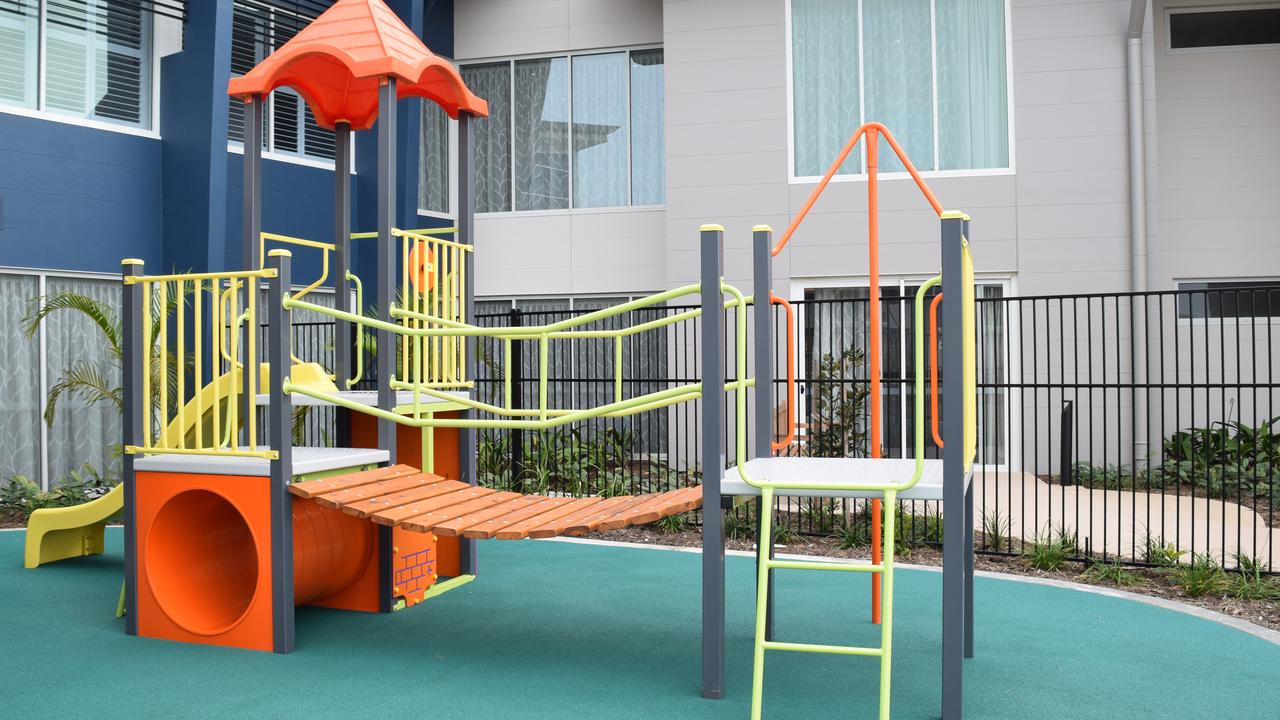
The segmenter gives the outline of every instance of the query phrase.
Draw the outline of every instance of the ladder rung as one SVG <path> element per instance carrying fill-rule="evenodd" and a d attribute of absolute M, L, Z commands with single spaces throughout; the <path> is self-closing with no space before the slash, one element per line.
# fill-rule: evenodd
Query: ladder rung
<path fill-rule="evenodd" d="M 770 559 L 766 561 L 766 567 L 774 569 L 814 570 L 846 572 L 883 572 L 885 567 L 881 564 L 864 564 L 829 562 L 782 560 Z"/>
<path fill-rule="evenodd" d="M 821 653 L 862 656 L 880 656 L 884 653 L 881 648 L 816 644 L 779 642 L 775 641 L 765 641 L 761 644 L 767 650 L 778 650 L 798 652 Z"/>

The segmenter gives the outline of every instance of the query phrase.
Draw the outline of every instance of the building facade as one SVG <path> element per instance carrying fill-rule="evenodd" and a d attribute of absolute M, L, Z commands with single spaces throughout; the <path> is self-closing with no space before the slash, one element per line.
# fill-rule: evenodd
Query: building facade
<path fill-rule="evenodd" d="M 853 128 L 875 119 L 889 126 L 943 203 L 971 214 L 985 293 L 1008 296 L 1187 288 L 1280 278 L 1280 4 L 1197 0 L 393 0 L 387 2 L 437 53 L 454 59 L 494 114 L 477 125 L 477 291 L 487 309 L 584 307 L 677 286 L 697 279 L 697 226 L 714 221 L 727 227 L 726 270 L 732 282 L 748 279 L 751 226 L 785 228 Z M 224 92 L 230 75 L 245 71 L 328 5 L 324 0 L 215 0 L 208 1 L 17 0 L 0 4 L 0 321 L 0 430 L 15 450 L 0 462 L 0 474 L 56 479 L 83 462 L 101 463 L 119 430 L 105 405 L 40 422 L 48 389 L 80 362 L 107 362 L 84 354 L 95 328 L 69 316 L 25 338 L 21 321 L 31 298 L 72 289 L 113 303 L 120 258 L 139 257 L 151 268 L 217 270 L 240 265 L 238 114 Z M 867 284 L 865 157 L 853 154 L 774 268 L 777 289 L 796 298 L 858 297 Z M 319 240 L 332 236 L 333 144 L 296 96 L 280 90 L 272 99 L 264 174 L 264 230 Z M 454 134 L 443 114 L 404 107 L 399 142 L 399 225 L 446 225 L 457 200 L 445 147 Z M 903 293 L 936 270 L 937 221 L 894 159 L 881 157 L 881 273 Z M 373 227 L 373 132 L 355 147 L 355 228 Z M 372 247 L 357 251 L 356 270 L 371 259 Z M 300 257 L 299 276 L 317 271 Z"/>

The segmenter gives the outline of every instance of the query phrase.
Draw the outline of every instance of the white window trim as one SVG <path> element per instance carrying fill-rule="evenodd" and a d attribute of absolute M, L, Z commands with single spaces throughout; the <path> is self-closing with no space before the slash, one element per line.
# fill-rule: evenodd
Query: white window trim
<path fill-rule="evenodd" d="M 922 179 L 1007 176 L 1016 174 L 1015 107 L 1013 73 L 1013 52 L 1011 0 L 1005 0 L 1004 16 L 1005 20 L 1006 92 L 1008 122 L 1008 167 L 964 170 L 917 170 Z M 787 136 L 787 170 L 788 184 L 795 185 L 817 184 L 823 175 L 795 175 L 795 136 L 792 28 L 792 0 L 785 0 L 785 57 Z M 861 51 L 864 46 L 862 36 L 862 0 L 850 0 L 858 3 L 859 91 L 860 124 L 865 124 L 865 92 Z M 936 33 L 931 22 L 931 42 L 935 49 L 933 63 L 934 130 L 933 135 L 935 163 L 938 156 L 936 58 Z M 855 174 L 835 174 L 830 182 L 867 182 L 865 153 L 861 153 L 862 172 Z M 910 172 L 877 172 L 877 180 L 911 179 Z M 931 19 L 936 16 L 936 0 L 930 0 Z"/>
<path fill-rule="evenodd" d="M 507 63 L 514 80 L 514 63 L 521 60 L 553 58 L 563 58 L 567 59 L 568 87 L 567 101 L 570 114 L 570 132 L 572 136 L 572 57 L 577 56 L 605 54 L 619 52 L 628 53 L 628 61 L 630 52 L 665 48 L 663 43 L 642 44 L 574 50 L 568 51 L 468 58 L 456 60 L 455 65 L 460 69 L 468 65 Z M 570 215 L 665 210 L 667 204 L 627 205 L 605 207 L 573 208 L 573 165 L 571 157 L 568 170 L 569 178 L 569 207 L 560 209 L 532 210 L 512 210 L 475 213 L 477 218 L 524 216 Z M 631 147 L 627 148 L 627 198 L 631 199 Z M 630 123 L 630 105 L 631 99 L 630 72 L 628 68 L 627 115 Z M 510 103 L 513 132 L 515 104 L 514 100 Z M 515 154 L 513 150 L 510 160 L 514 167 Z M 516 175 L 512 167 L 512 185 Z M 514 82 L 512 82 L 511 91 L 514 98 Z M 514 205 L 514 186 L 511 198 Z M 664 123 L 666 110 L 664 99 Z M 666 60 L 664 54 L 664 74 Z"/>
<path fill-rule="evenodd" d="M 416 211 L 419 216 L 451 221 L 456 220 L 458 203 L 457 161 L 458 135 L 458 125 L 456 120 L 446 116 L 447 136 L 445 151 L 447 155 L 448 203 L 448 211 L 429 210 L 419 206 Z M 421 183 L 423 179 L 423 169 L 420 164 L 418 171 L 417 183 Z M 425 104 L 433 101 L 422 97 L 421 102 Z M 422 143 L 420 127 L 419 138 L 419 143 Z M 416 195 L 420 198 L 420 186 Z M 457 63 L 453 63 L 457 70 Z"/>
<path fill-rule="evenodd" d="M 1206 309 L 1206 317 L 1181 317 L 1178 306 L 1181 296 L 1185 293 L 1193 293 L 1233 292 L 1231 289 L 1217 289 L 1211 288 L 1195 290 L 1183 290 L 1180 286 L 1185 283 L 1247 282 L 1280 282 L 1280 277 L 1252 276 L 1254 277 L 1178 278 L 1173 279 L 1174 293 L 1171 309 L 1179 326 L 1212 326 L 1216 325 L 1228 328 L 1235 326 L 1280 326 L 1280 317 L 1235 316 L 1231 317 L 1209 317 Z M 1280 292 L 1280 288 L 1276 288 L 1274 292 Z"/>
<path fill-rule="evenodd" d="M 1003 414 L 1006 420 L 1008 445 L 1005 450 L 1005 464 L 980 464 L 981 469 L 994 472 L 1022 467 L 1021 446 L 1021 402 L 1013 402 L 1009 392 L 1004 403 Z M 847 276 L 798 276 L 790 278 L 790 298 L 803 298 L 806 290 L 837 288 L 869 288 L 870 280 L 868 275 Z M 797 386 L 804 386 L 808 378 L 808 364 L 802 361 L 807 352 L 804 334 L 806 305 L 802 303 L 796 307 L 797 341 Z M 1019 312 L 1020 303 L 1006 303 L 1006 341 L 1008 348 L 1021 347 Z M 998 273 L 975 273 L 975 284 L 1000 285 L 1006 298 L 1016 296 L 1016 276 Z M 880 287 L 897 286 L 902 292 L 907 285 L 920 285 L 935 274 L 907 274 L 881 275 Z M 907 392 L 900 393 L 900 435 L 903 457 L 909 457 L 913 450 L 907 425 Z M 905 324 L 900 324 L 900 367 L 906 367 L 905 353 L 911 345 L 905 336 Z M 798 400 L 792 410 L 796 425 L 809 421 L 804 414 L 808 403 Z M 1020 369 L 1008 365 L 1005 369 L 1005 382 L 1012 386 L 1021 382 Z M 905 293 L 896 301 L 913 307 L 914 296 L 906 297 Z"/>
<path fill-rule="evenodd" d="M 1247 45 L 1230 45 L 1187 48 L 1173 48 L 1170 27 L 1170 16 L 1177 14 L 1227 12 L 1239 10 L 1260 10 L 1280 8 L 1279 3 L 1264 3 L 1260 4 L 1203 5 L 1176 7 L 1166 7 L 1164 15 L 1164 51 L 1169 55 L 1249 51 L 1280 48 L 1280 43 L 1270 43 Z"/>
<path fill-rule="evenodd" d="M 160 139 L 160 110 L 161 64 L 158 46 L 155 40 L 155 16 L 150 12 L 142 8 L 149 47 L 148 69 L 145 74 L 149 74 L 149 107 L 143 110 L 149 120 L 146 128 L 121 122 L 79 117 L 41 108 L 45 102 L 46 36 L 45 29 L 47 0 L 39 0 L 39 20 L 37 24 L 38 42 L 36 65 L 36 108 L 30 108 L 0 103 L 0 114 L 5 114 L 112 132 L 151 139 Z"/>

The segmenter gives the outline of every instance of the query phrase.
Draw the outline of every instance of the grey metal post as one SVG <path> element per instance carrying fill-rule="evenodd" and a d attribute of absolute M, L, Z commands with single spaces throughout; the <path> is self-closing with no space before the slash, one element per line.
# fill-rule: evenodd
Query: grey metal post
<path fill-rule="evenodd" d="M 337 122 L 335 128 L 335 197 L 334 236 L 336 274 L 334 279 L 335 297 L 335 309 L 346 312 L 361 312 L 361 308 L 351 308 L 350 295 L 350 285 L 347 275 L 351 265 L 350 240 L 351 229 L 350 220 L 350 152 L 352 135 L 349 122 Z M 334 326 L 334 372 L 339 390 L 347 390 L 347 382 L 352 376 L 352 361 L 351 322 L 336 318 Z M 350 446 L 350 411 L 337 407 L 336 416 L 337 445 L 343 447 Z"/>
<path fill-rule="evenodd" d="M 124 445 L 142 445 L 145 438 L 141 408 L 142 368 L 143 338 L 141 314 L 144 310 L 142 284 L 129 282 L 128 278 L 142 276 L 144 267 L 141 259 L 124 259 L 121 264 L 124 278 L 121 309 L 123 344 L 122 372 L 123 376 L 122 440 Z M 136 636 L 137 631 L 136 492 L 135 455 L 126 453 L 123 457 L 124 512 L 125 598 L 125 621 L 127 634 Z"/>
<path fill-rule="evenodd" d="M 457 241 L 474 246 L 474 118 L 462 111 L 458 119 L 458 160 L 457 164 L 458 192 Z M 473 428 L 461 428 L 459 432 L 459 445 L 462 480 L 474 486 L 478 478 L 477 455 L 477 431 Z M 476 575 L 478 570 L 477 544 L 473 539 L 461 538 L 459 542 L 460 572 L 465 575 Z M 474 322 L 475 251 L 466 263 L 464 307 L 466 322 Z M 474 380 L 478 374 L 478 347 L 476 337 L 467 337 L 465 341 L 465 371 L 469 380 Z M 462 414 L 468 418 L 473 415 L 473 411 L 467 410 Z"/>
<path fill-rule="evenodd" d="M 259 261 L 261 222 L 261 157 L 263 134 L 263 97 L 251 96 L 245 101 L 244 108 L 242 187 L 242 270 L 257 269 Z M 241 331 L 240 346 L 245 354 L 240 407 L 240 418 L 248 418 L 250 412 L 256 412 L 254 397 L 250 392 L 252 388 L 252 372 L 256 372 L 256 368 L 250 368 L 247 355 L 249 333 L 258 332 L 258 328 L 250 327 L 247 323 Z M 242 307 L 248 308 L 249 292 L 247 281 L 241 293 Z M 248 422 L 244 422 L 241 432 L 245 443 L 256 442 L 256 438 L 248 439 Z"/>
<path fill-rule="evenodd" d="M 964 625 L 964 658 L 974 658 L 973 630 L 974 607 L 973 602 L 975 560 L 974 541 L 974 490 L 971 473 L 966 479 L 965 492 L 965 516 L 964 563 L 965 595 L 964 606 L 965 610 Z M 971 245 L 970 222 L 967 217 L 963 220 L 962 235 Z M 967 398 L 975 403 L 977 398 Z M 963 437 L 963 429 L 958 437 Z M 978 338 L 973 338 L 975 344 Z"/>
<path fill-rule="evenodd" d="M 944 445 L 944 508 L 955 509 L 960 522 L 944 523 L 944 554 L 942 638 L 942 720 L 959 720 L 962 716 L 965 603 L 965 583 L 966 555 L 972 554 L 972 546 L 965 548 L 965 510 L 967 478 L 964 469 L 964 397 L 963 336 L 962 268 L 963 216 L 957 213 L 944 213 L 941 226 L 943 288 L 948 297 L 942 307 L 942 393 L 943 437 L 952 441 Z"/>
<path fill-rule="evenodd" d="M 396 254 L 394 250 L 395 239 L 391 234 L 396 212 L 396 79 L 388 76 L 379 88 L 377 208 L 377 288 L 379 314 L 382 321 L 393 322 L 390 313 L 395 293 Z M 394 335 L 390 331 L 377 330 L 378 408 L 389 411 L 394 411 L 396 392 L 391 386 L 397 354 Z M 379 603 L 381 612 L 391 612 L 393 608 L 393 527 L 378 526 L 379 548 Z M 380 417 L 377 421 L 379 448 L 389 452 L 389 463 L 397 463 L 397 423 Z"/>
<path fill-rule="evenodd" d="M 772 276 L 772 229 L 767 225 L 758 225 L 753 228 L 753 251 L 754 336 L 755 392 L 755 457 L 771 457 L 774 437 L 774 370 L 775 340 L 773 332 L 771 296 Z M 772 640 L 774 636 L 774 595 L 773 572 L 771 569 L 766 601 L 766 617 L 765 640 Z M 756 500 L 757 520 L 757 537 L 760 537 L 760 524 L 766 512 L 772 512 L 773 508 L 765 508 L 761 498 Z M 768 552 L 769 559 L 774 557 L 774 542 L 771 534 Z"/>
<path fill-rule="evenodd" d="M 379 89 L 379 106 L 377 143 L 378 161 L 377 196 L 377 301 L 380 320 L 393 322 L 390 312 L 395 294 L 395 275 L 396 257 L 391 232 L 394 221 L 396 200 L 395 195 L 396 175 L 395 158 L 396 136 L 396 78 L 388 77 Z M 390 331 L 379 329 L 377 333 L 378 408 L 391 412 L 395 406 L 395 392 L 391 386 L 395 365 L 396 352 L 395 337 Z M 390 453 L 389 463 L 396 463 L 396 424 L 390 420 L 378 418 L 378 447 Z"/>
<path fill-rule="evenodd" d="M 295 649 L 294 624 L 295 605 L 294 596 L 292 502 L 288 487 L 292 479 L 292 397 L 284 392 L 285 368 L 290 367 L 291 345 L 291 313 L 284 305 L 283 301 L 291 286 L 291 253 L 284 249 L 274 249 L 269 254 L 267 266 L 277 271 L 277 276 L 268 280 L 269 361 L 273 371 L 269 373 L 268 442 L 278 457 L 270 462 L 269 486 L 271 523 L 273 648 L 276 653 L 289 653 Z"/>
<path fill-rule="evenodd" d="M 703 508 L 702 589 L 702 696 L 718 700 L 724 696 L 725 652 L 725 547 L 720 487 L 726 459 L 722 448 L 724 399 L 723 338 L 724 316 L 721 283 L 723 272 L 723 227 L 719 225 L 703 225 L 700 230 L 702 331 L 700 336 L 702 357 L 701 460 Z"/>

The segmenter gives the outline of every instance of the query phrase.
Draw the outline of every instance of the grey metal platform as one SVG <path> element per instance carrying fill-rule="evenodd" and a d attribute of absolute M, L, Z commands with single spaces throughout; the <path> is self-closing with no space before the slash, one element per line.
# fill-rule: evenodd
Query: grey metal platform
<path fill-rule="evenodd" d="M 177 454 L 159 454 L 135 457 L 134 470 L 138 472 L 177 472 L 195 474 L 254 476 L 269 476 L 271 462 L 264 458 L 249 457 Z M 386 450 L 356 448 L 295 447 L 292 450 L 292 475 L 295 476 L 387 462 L 391 456 Z"/>
<path fill-rule="evenodd" d="M 915 461 L 910 459 L 890 458 L 875 459 L 865 458 L 762 457 L 749 460 L 745 465 L 746 474 L 756 481 L 766 481 L 810 484 L 813 490 L 775 489 L 775 495 L 798 497 L 842 497 L 871 498 L 882 497 L 884 493 L 872 491 L 845 491 L 828 489 L 838 484 L 861 483 L 904 483 L 914 475 Z M 918 483 L 908 490 L 899 493 L 898 498 L 905 500 L 941 500 L 943 496 L 943 461 L 937 459 L 923 460 L 923 473 Z M 721 480 L 720 493 L 727 496 L 759 496 L 760 489 L 745 483 L 735 466 L 726 470 Z"/>

